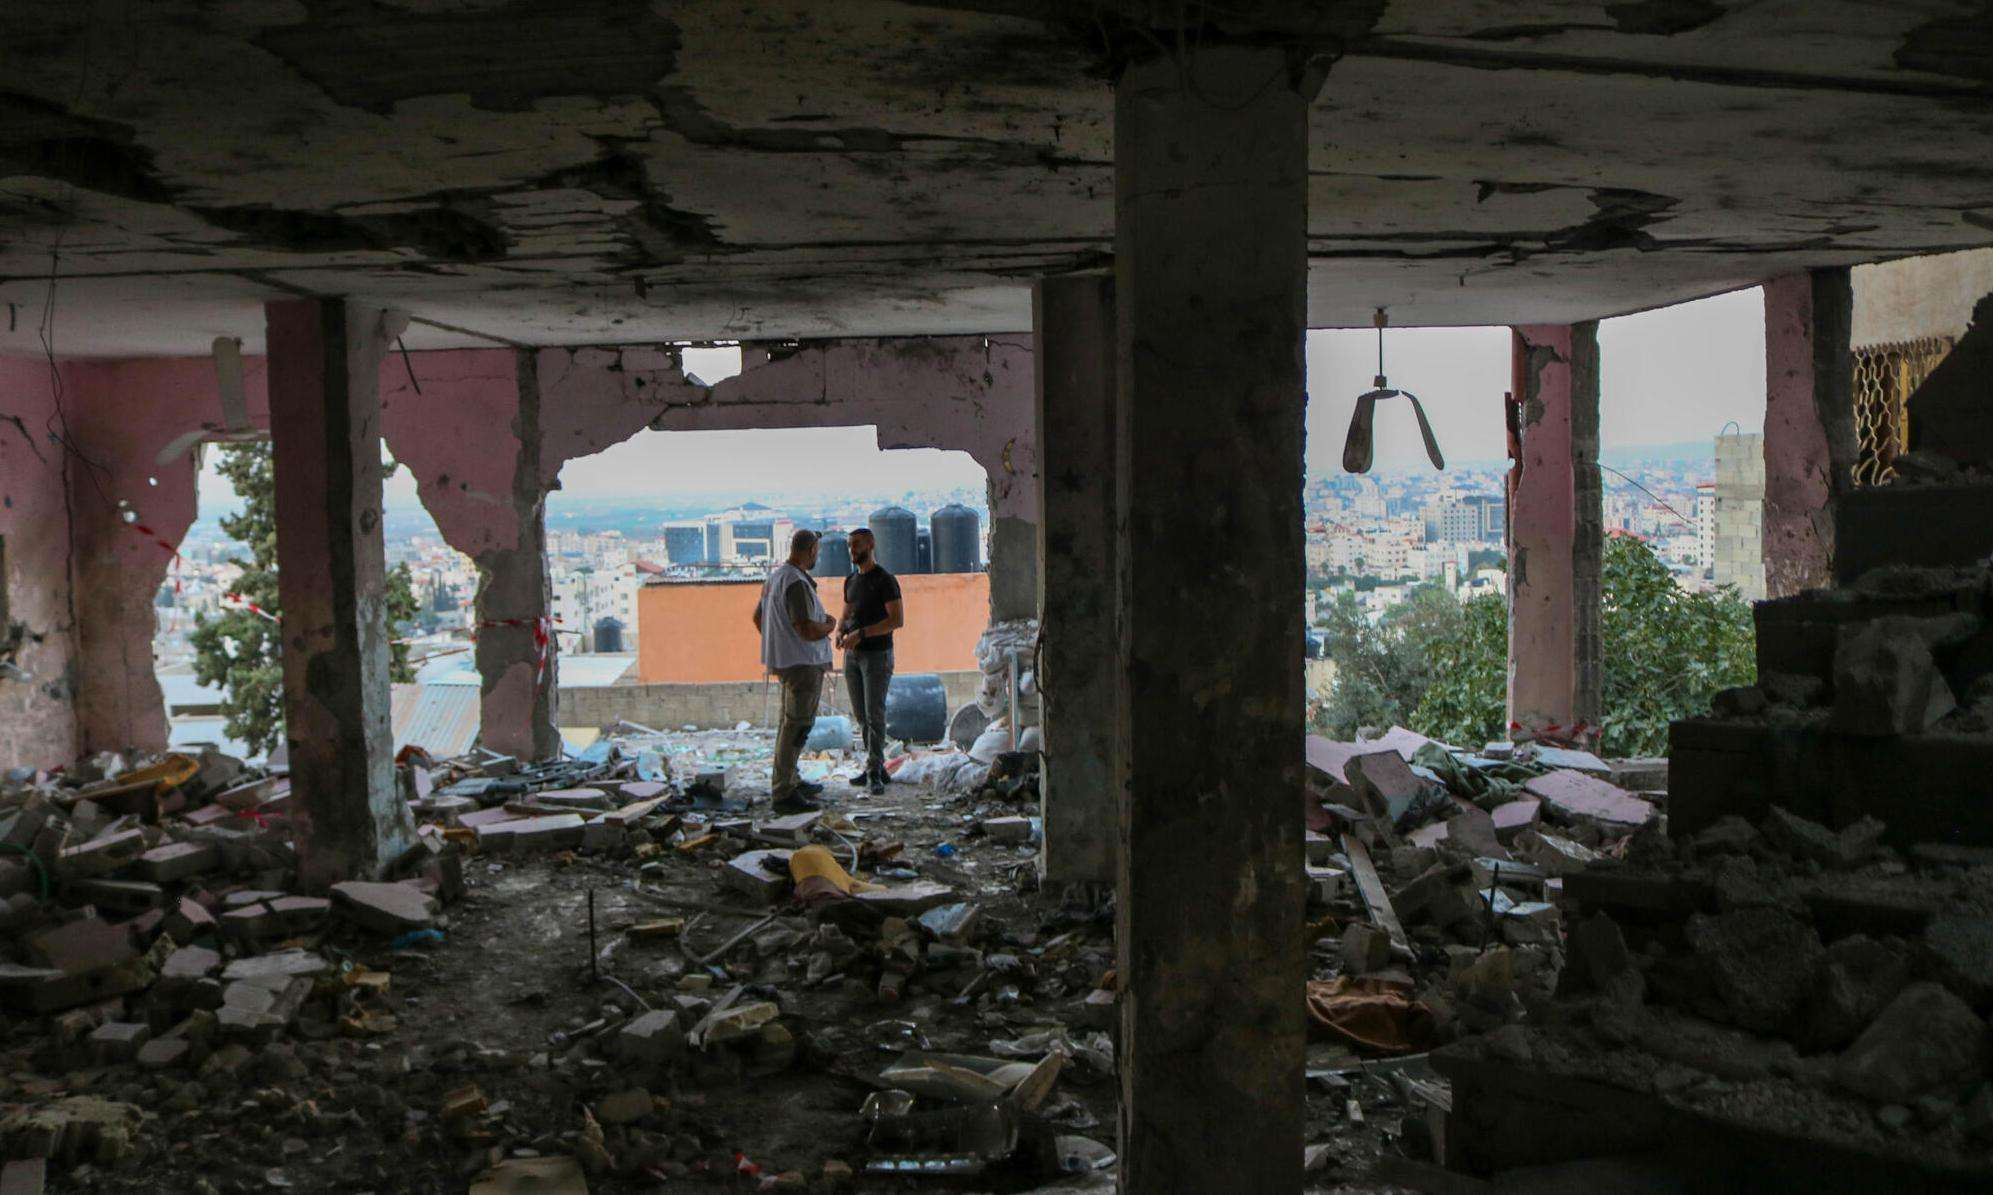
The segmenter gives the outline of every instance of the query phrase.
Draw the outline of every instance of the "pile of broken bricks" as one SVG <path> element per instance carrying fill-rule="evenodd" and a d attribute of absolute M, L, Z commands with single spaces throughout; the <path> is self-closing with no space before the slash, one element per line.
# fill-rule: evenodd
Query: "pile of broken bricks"
<path fill-rule="evenodd" d="M 1680 844 L 1655 835 L 1624 855 L 1565 877 L 1565 894 L 1574 914 L 1562 974 L 1552 998 L 1534 1003 L 1528 1021 L 1492 1038 L 1452 1046 L 1455 1074 L 1485 1076 L 1494 1068 L 1519 1068 L 1633 1093 L 1668 1111 L 1673 1127 L 1713 1123 L 1740 1135 L 1762 1134 L 1771 1155 L 1797 1139 L 1873 1157 L 1907 1185 L 1993 1176 L 1993 851 L 1944 843 L 1886 844 L 1886 826 L 1867 818 L 1836 831 L 1775 806 L 1757 825 L 1727 816 Z"/>

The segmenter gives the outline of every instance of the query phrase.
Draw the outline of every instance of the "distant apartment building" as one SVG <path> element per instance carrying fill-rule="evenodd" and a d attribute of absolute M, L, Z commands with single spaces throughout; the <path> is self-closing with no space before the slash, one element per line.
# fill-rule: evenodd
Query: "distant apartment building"
<path fill-rule="evenodd" d="M 667 559 L 669 565 L 706 564 L 729 564 L 753 561 L 772 561 L 786 554 L 788 542 L 796 528 L 796 522 L 764 505 L 750 502 L 697 520 L 670 523 L 662 527 Z"/>
<path fill-rule="evenodd" d="M 1716 497 L 1716 482 L 1698 482 L 1694 505 L 1694 517 L 1696 537 L 1696 564 L 1706 571 L 1713 566 L 1714 560 Z"/>
<path fill-rule="evenodd" d="M 637 567 L 627 564 L 610 569 L 588 565 L 557 572 L 551 578 L 551 611 L 562 633 L 562 650 L 574 654 L 590 654 L 597 650 L 598 642 L 616 641 L 618 651 L 635 650 L 639 627 L 637 594 L 643 575 Z M 606 639 L 599 633 L 612 620 L 618 631 Z"/>

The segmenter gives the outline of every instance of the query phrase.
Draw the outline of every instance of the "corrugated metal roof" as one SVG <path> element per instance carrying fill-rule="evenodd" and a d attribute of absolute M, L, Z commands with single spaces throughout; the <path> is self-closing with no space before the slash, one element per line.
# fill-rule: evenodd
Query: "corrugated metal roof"
<path fill-rule="evenodd" d="M 392 687 L 391 712 L 394 748 L 396 753 L 409 744 L 418 745 L 435 757 L 441 758 L 463 754 L 470 749 L 479 732 L 481 691 L 475 687 L 450 684 L 397 684 Z"/>
<path fill-rule="evenodd" d="M 632 653 L 574 654 L 563 653 L 558 658 L 558 685 L 563 688 L 591 688 L 615 684 L 634 667 L 637 657 Z M 430 660 L 417 670 L 417 682 L 426 686 L 479 686 L 481 681 L 472 653 L 460 653 Z"/>

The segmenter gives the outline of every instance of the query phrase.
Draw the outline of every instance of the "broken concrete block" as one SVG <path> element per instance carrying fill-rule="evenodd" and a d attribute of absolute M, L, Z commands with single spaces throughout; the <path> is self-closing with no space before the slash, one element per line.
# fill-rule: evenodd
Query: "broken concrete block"
<path fill-rule="evenodd" d="M 583 851 L 598 852 L 612 851 L 622 845 L 626 837 L 626 830 L 620 823 L 609 820 L 613 815 L 606 815 L 587 823 L 584 827 L 580 846 Z"/>
<path fill-rule="evenodd" d="M 138 950 L 127 927 L 106 922 L 93 916 L 87 916 L 29 935 L 25 943 L 31 955 L 39 961 L 68 975 L 76 975 L 116 966 L 137 957 Z"/>
<path fill-rule="evenodd" d="M 1472 882 L 1468 867 L 1441 864 L 1428 869 L 1399 890 L 1392 899 L 1392 906 L 1401 921 L 1427 920 L 1444 928 L 1476 916 L 1478 910 L 1469 890 L 1463 892 L 1463 886 Z"/>
<path fill-rule="evenodd" d="M 293 949 L 238 959 L 227 966 L 222 973 L 222 981 L 256 980 L 293 976 L 315 976 L 328 971 L 330 967 L 326 960 L 316 954 L 300 949 Z"/>
<path fill-rule="evenodd" d="M 1933 965 L 1937 979 L 1976 1010 L 1985 1013 L 1993 1004 L 1993 918 L 1947 914 L 1933 918 L 1925 928 L 1922 944 Z"/>
<path fill-rule="evenodd" d="M 411 812 L 419 818 L 435 821 L 447 826 L 459 826 L 463 817 L 477 813 L 480 807 L 474 799 L 468 797 L 433 795 L 422 800 L 411 803 Z"/>
<path fill-rule="evenodd" d="M 1961 1083 L 1980 1073 L 1986 1043 L 1987 1025 L 1963 1002 L 1937 983 L 1921 982 L 1906 987 L 1839 1058 L 1834 1069 L 1834 1081 L 1841 1088 L 1879 1103 L 1903 1103 L 1924 1091 L 1943 1084 Z"/>
<path fill-rule="evenodd" d="M 774 904 L 788 890 L 791 880 L 787 864 L 792 852 L 785 850 L 766 849 L 746 852 L 728 861 L 719 871 L 722 885 L 762 904 Z"/>
<path fill-rule="evenodd" d="M 596 788 L 579 788 L 541 791 L 533 796 L 532 801 L 537 805 L 562 810 L 608 811 L 613 807 L 613 803 L 607 794 Z"/>
<path fill-rule="evenodd" d="M 162 929 L 178 943 L 189 943 L 199 934 L 215 929 L 217 924 L 212 914 L 200 903 L 190 898 L 182 897 L 167 913 L 162 923 Z"/>
<path fill-rule="evenodd" d="M 1561 939 L 1561 915 L 1555 905 L 1539 901 L 1516 902 L 1500 915 L 1497 922 L 1505 942 L 1513 946 L 1548 946 L 1557 944 Z"/>
<path fill-rule="evenodd" d="M 44 1195 L 46 1180 L 47 1159 L 42 1157 L 15 1159 L 0 1166 L 0 1195 Z"/>
<path fill-rule="evenodd" d="M 773 819 L 759 824 L 756 829 L 764 836 L 800 847 L 808 844 L 812 830 L 823 815 L 821 811 L 811 811 Z"/>
<path fill-rule="evenodd" d="M 702 1038 L 704 1045 L 722 1044 L 755 1036 L 765 1026 L 779 1018 L 779 1007 L 771 1002 L 761 1001 L 738 1005 L 709 1018 L 705 1023 Z"/>
<path fill-rule="evenodd" d="M 1957 707 L 1956 698 L 1933 659 L 1927 623 L 1943 621 L 1894 617 L 1845 626 L 1839 631 L 1834 655 L 1834 701 L 1830 728 L 1852 735 L 1881 736 L 1921 733 Z"/>
<path fill-rule="evenodd" d="M 132 829 L 100 835 L 80 845 L 63 849 L 58 856 L 55 871 L 65 879 L 90 878 L 106 874 L 132 862 L 147 848 L 143 830 Z"/>
<path fill-rule="evenodd" d="M 1691 916 L 1686 927 L 1686 938 L 1724 1005 L 1730 1021 L 1740 1027 L 1768 1033 L 1793 1032 L 1796 1014 L 1809 997 L 1824 951 L 1814 927 L 1785 910 L 1769 907 L 1753 907 L 1717 914 Z"/>
<path fill-rule="evenodd" d="M 1403 756 L 1395 750 L 1382 750 L 1350 757 L 1344 764 L 1344 773 L 1355 794 L 1373 815 L 1395 823 L 1428 789 L 1427 782 L 1413 772 Z"/>
<path fill-rule="evenodd" d="M 1599 778 L 1566 769 L 1535 777 L 1524 783 L 1525 792 L 1542 800 L 1545 814 L 1563 823 L 1593 826 L 1607 833 L 1626 834 L 1644 827 L 1656 814 L 1653 805 Z"/>
<path fill-rule="evenodd" d="M 1348 895 L 1351 889 L 1349 877 L 1346 870 L 1334 867 L 1309 865 L 1305 868 L 1304 873 L 1311 900 L 1320 904 L 1333 904 Z"/>
<path fill-rule="evenodd" d="M 1031 838 L 1031 820 L 1027 817 L 1008 816 L 982 820 L 980 826 L 983 832 L 993 843 L 1005 845 L 1020 845 L 1028 843 Z"/>
<path fill-rule="evenodd" d="M 584 820 L 577 814 L 568 813 L 520 819 L 478 827 L 479 845 L 491 849 L 525 851 L 556 850 L 571 850 L 581 846 L 584 832 Z"/>
<path fill-rule="evenodd" d="M 97 1060 L 105 1065 L 131 1061 L 152 1034 L 149 1026 L 139 1022 L 110 1021 L 101 1025 L 89 1035 L 88 1041 Z"/>
<path fill-rule="evenodd" d="M 135 866 L 136 872 L 144 878 L 155 883 L 174 883 L 218 868 L 222 863 L 222 853 L 214 844 L 193 842 L 173 842 L 154 848 L 140 855 Z"/>
<path fill-rule="evenodd" d="M 496 806 L 469 813 L 461 814 L 456 821 L 459 826 L 479 830 L 481 840 L 483 830 L 488 827 L 500 825 L 508 822 L 525 820 L 524 815 L 516 814 L 502 806 Z"/>
<path fill-rule="evenodd" d="M 1540 822 L 1541 812 L 1541 802 L 1535 798 L 1522 797 L 1497 806 L 1490 815 L 1496 839 L 1505 846 L 1511 846 L 1522 832 L 1536 828 Z"/>
<path fill-rule="evenodd" d="M 101 911 L 123 916 L 134 916 L 163 907 L 166 902 L 166 894 L 160 886 L 151 882 L 97 878 L 71 881 L 63 885 L 67 899 L 95 906 Z"/>
<path fill-rule="evenodd" d="M 1827 867 L 1844 868 L 1857 866 L 1875 852 L 1885 827 L 1876 819 L 1869 816 L 1839 832 L 1774 805 L 1762 821 L 1763 834 L 1774 846 L 1798 858 L 1811 860 Z"/>
<path fill-rule="evenodd" d="M 1567 963 L 1561 975 L 1560 990 L 1600 992 L 1636 1005 L 1644 998 L 1644 978 L 1635 966 L 1619 925 L 1601 912 L 1578 923 L 1571 928 L 1567 943 Z"/>
<path fill-rule="evenodd" d="M 598 1100 L 594 1109 L 595 1117 L 605 1125 L 624 1125 L 636 1123 L 652 1115 L 655 1107 L 653 1098 L 647 1090 L 638 1087 L 612 1093 Z"/>
<path fill-rule="evenodd" d="M 135 1057 L 136 1064 L 144 1070 L 161 1070 L 180 1065 L 187 1060 L 193 1044 L 185 1038 L 167 1037 L 150 1039 L 139 1049 Z"/>
<path fill-rule="evenodd" d="M 1341 942 L 1342 966 L 1345 974 L 1360 975 L 1382 970 L 1389 966 L 1391 961 L 1391 941 L 1387 931 L 1365 922 L 1353 922 L 1346 928 Z"/>
<path fill-rule="evenodd" d="M 1699 855 L 1706 856 L 1748 853 L 1758 842 L 1760 836 L 1756 828 L 1742 817 L 1733 814 L 1724 816 L 1697 833 L 1692 841 Z"/>
<path fill-rule="evenodd" d="M 368 931 L 385 935 L 394 935 L 431 926 L 438 910 L 437 901 L 411 884 L 358 881 L 336 883 L 331 889 L 332 899 L 345 917 Z"/>
<path fill-rule="evenodd" d="M 624 1061 L 641 1066 L 661 1065 L 682 1054 L 685 1048 L 685 1033 L 680 1027 L 678 1013 L 674 1010 L 659 1009 L 646 1012 L 633 1019 L 618 1032 L 615 1042 L 615 1054 Z"/>
<path fill-rule="evenodd" d="M 1827 948 L 1821 976 L 1809 1000 L 1805 1018 L 1805 1044 L 1816 1049 L 1838 1049 L 1855 1039 L 1909 982 L 1909 961 L 1893 948 L 1859 933 L 1836 942 Z"/>
<path fill-rule="evenodd" d="M 1560 877 L 1582 871 L 1602 856 L 1579 842 L 1539 829 L 1526 831 L 1517 836 L 1515 853 L 1524 861 L 1542 870 L 1547 876 Z"/>

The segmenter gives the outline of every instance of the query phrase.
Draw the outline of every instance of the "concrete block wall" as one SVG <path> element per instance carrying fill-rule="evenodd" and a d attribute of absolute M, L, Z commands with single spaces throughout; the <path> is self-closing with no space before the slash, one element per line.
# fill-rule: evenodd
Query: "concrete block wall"
<path fill-rule="evenodd" d="M 773 680 L 694 684 L 633 684 L 562 690 L 557 718 L 564 728 L 593 728 L 624 720 L 661 730 L 675 730 L 688 724 L 701 729 L 727 729 L 744 720 L 761 727 L 772 726 L 779 716 L 779 693 Z M 941 672 L 950 713 L 975 700 L 981 677 L 978 671 Z M 849 714 L 842 673 L 833 671 L 826 681 L 820 714 Z"/>

